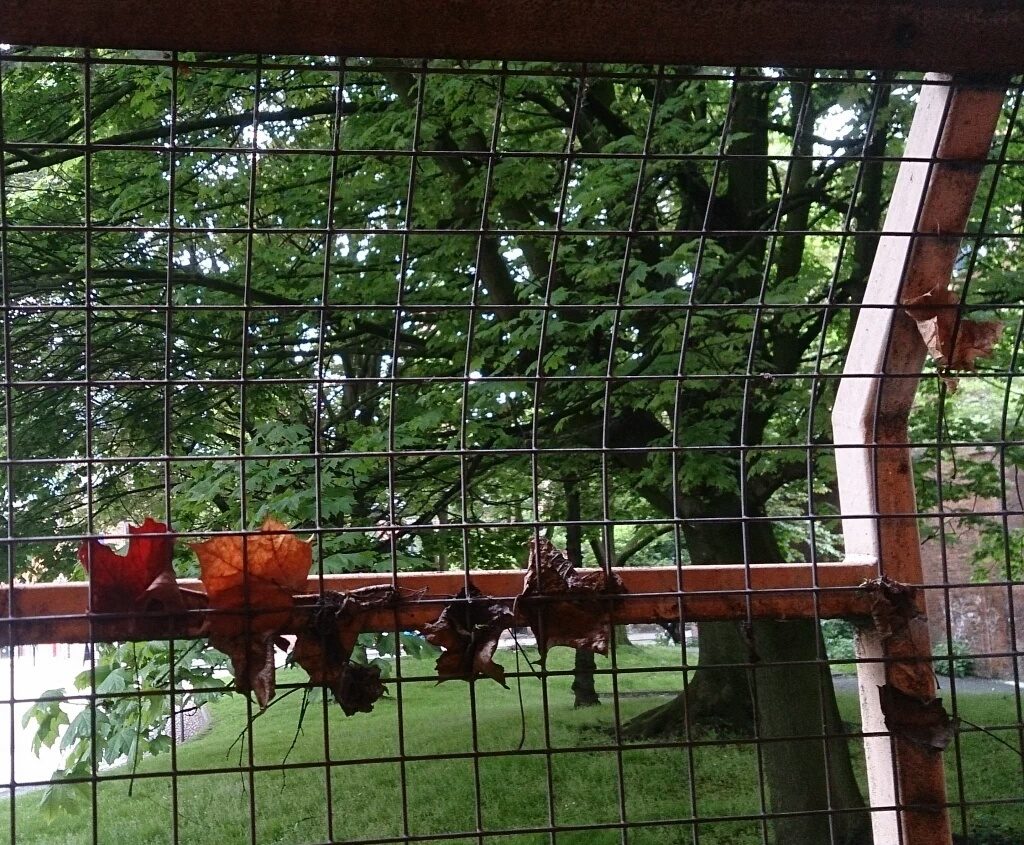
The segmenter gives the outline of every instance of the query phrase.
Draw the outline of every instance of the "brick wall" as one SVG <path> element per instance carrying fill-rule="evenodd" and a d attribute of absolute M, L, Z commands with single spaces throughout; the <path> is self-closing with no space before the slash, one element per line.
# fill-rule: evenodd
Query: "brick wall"
<path fill-rule="evenodd" d="M 974 673 L 982 677 L 1013 679 L 1015 657 L 1020 674 L 1024 678 L 1024 580 L 1008 587 L 1005 563 L 1001 560 L 979 564 L 972 559 L 978 542 L 978 528 L 954 517 L 945 519 L 941 532 L 922 532 L 926 537 L 922 545 L 922 560 L 926 584 L 939 586 L 927 590 L 927 607 L 933 643 L 945 644 L 949 635 L 972 655 L 993 655 L 974 659 Z M 971 503 L 973 511 L 980 513 L 999 510 L 1000 502 L 994 499 L 977 499 Z M 1009 517 L 1010 528 L 1024 524 L 1020 515 Z M 1020 502 L 1010 501 L 1010 509 L 1021 511 Z M 1011 482 L 1008 491 L 1021 489 Z M 1002 517 L 992 517 L 1001 528 Z M 948 589 L 941 587 L 945 583 L 951 585 Z M 1018 574 L 1021 562 L 1017 560 Z"/>

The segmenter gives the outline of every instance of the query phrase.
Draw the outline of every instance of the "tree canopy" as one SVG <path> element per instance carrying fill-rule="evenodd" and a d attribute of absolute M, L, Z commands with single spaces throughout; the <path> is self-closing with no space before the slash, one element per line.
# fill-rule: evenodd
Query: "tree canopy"
<path fill-rule="evenodd" d="M 3 64 L 5 357 L 13 537 L 73 537 L 153 514 L 186 533 L 254 526 L 268 514 L 319 532 L 315 564 L 330 572 L 400 568 L 520 567 L 531 534 L 579 521 L 589 562 L 728 563 L 841 557 L 828 416 L 916 96 L 913 78 L 782 70 L 354 60 L 339 64 L 309 58 L 181 55 L 175 64 L 118 52 L 96 53 L 91 64 L 14 49 Z M 915 429 L 926 439 L 1012 440 L 1021 414 L 975 411 L 1001 389 L 1013 410 L 1021 406 L 1010 377 L 996 375 L 965 390 L 964 410 L 947 412 L 939 380 L 929 380 Z M 968 300 L 1006 311 L 1020 300 L 1016 238 L 988 237 L 965 243 L 961 273 L 973 270 Z M 972 225 L 997 233 L 1020 232 L 1020 172 L 1007 167 Z M 17 544 L 17 572 L 29 578 L 76 575 L 73 542 Z M 1015 333 L 1008 329 L 989 367 L 994 374 L 1013 372 Z M 933 447 L 918 468 L 927 477 L 939 455 Z"/>

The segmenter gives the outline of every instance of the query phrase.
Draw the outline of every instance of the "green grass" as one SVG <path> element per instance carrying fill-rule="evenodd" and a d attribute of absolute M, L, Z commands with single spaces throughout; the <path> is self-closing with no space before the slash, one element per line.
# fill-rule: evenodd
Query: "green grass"
<path fill-rule="evenodd" d="M 477 828 L 477 784 L 483 830 L 512 832 L 486 840 L 510 845 L 540 845 L 549 841 L 546 834 L 513 832 L 547 825 L 552 811 L 557 825 L 618 823 L 622 791 L 627 821 L 656 823 L 630 832 L 630 842 L 642 845 L 692 842 L 689 825 L 656 824 L 681 819 L 737 816 L 760 813 L 756 753 L 748 742 L 692 748 L 694 807 L 691 803 L 689 750 L 631 745 L 622 751 L 620 789 L 617 753 L 600 748 L 613 742 L 610 731 L 615 715 L 609 674 L 598 678 L 604 706 L 574 712 L 568 675 L 549 678 L 549 719 L 544 722 L 540 682 L 523 682 L 526 717 L 525 753 L 514 756 L 482 756 L 475 771 L 471 689 L 464 683 L 409 682 L 370 713 L 347 718 L 332 704 L 326 740 L 320 701 L 310 705 L 285 772 L 279 768 L 296 734 L 302 693 L 290 695 L 253 722 L 253 762 L 271 769 L 253 774 L 256 842 L 286 845 L 404 835 L 403 799 L 411 835 L 426 837 Z M 177 841 L 185 845 L 243 845 L 250 841 L 249 775 L 239 767 L 239 746 L 230 747 L 247 723 L 245 701 L 234 696 L 213 705 L 213 729 L 177 750 Z M 99 843 L 155 845 L 174 842 L 171 756 L 144 760 L 130 798 L 127 781 L 104 779 L 96 788 L 96 826 Z M 967 799 L 1022 798 L 1021 759 L 986 735 L 968 732 L 960 737 Z M 656 693 L 680 688 L 679 650 L 669 647 L 619 649 L 619 666 L 655 669 L 618 675 L 620 716 L 624 719 L 661 701 Z M 16 844 L 67 845 L 93 842 L 91 801 L 47 820 L 38 810 L 39 793 L 25 793 L 15 799 Z M 517 693 L 489 682 L 476 684 L 476 745 L 481 752 L 514 751 L 520 742 L 521 721 Z M 1013 695 L 961 696 L 962 715 L 980 724 L 1014 724 Z M 754 822 L 725 820 L 700 824 L 701 843 L 761 843 L 761 828 Z M 1024 832 L 1020 803 L 972 810 L 970 825 L 1017 836 Z M 620 840 L 612 829 L 559 833 L 559 845 L 610 845 Z M 455 755 L 445 760 L 414 759 L 404 763 L 406 792 L 403 798 L 399 726 L 401 716 L 406 756 Z M 404 677 L 431 676 L 431 663 L 403 660 Z M 552 653 L 551 669 L 569 669 L 572 653 L 561 648 Z M 858 721 L 855 695 L 841 694 L 844 719 Z M 957 795 L 955 755 L 950 751 L 950 794 Z M 0 812 L 10 842 L 10 810 L 5 802 Z M 331 747 L 330 783 L 324 766 L 325 742 Z M 300 681 L 300 673 L 281 672 L 281 683 Z M 498 660 L 513 669 L 514 656 L 502 653 Z M 334 813 L 328 830 L 328 791 Z M 549 808 L 548 765 L 554 793 Z M 470 844 L 475 838 L 448 841 Z M 1012 744 L 1011 731 L 1000 734 Z"/>

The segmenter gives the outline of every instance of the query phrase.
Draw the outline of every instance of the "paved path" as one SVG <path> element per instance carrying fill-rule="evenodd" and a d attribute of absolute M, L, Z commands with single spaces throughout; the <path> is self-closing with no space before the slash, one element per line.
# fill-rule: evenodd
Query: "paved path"
<path fill-rule="evenodd" d="M 1014 681 L 1006 681 L 995 679 L 967 677 L 954 679 L 957 694 L 1001 694 L 1014 695 Z M 856 690 L 857 686 L 856 675 L 835 675 L 834 680 L 836 690 Z M 939 695 L 944 698 L 948 698 L 951 691 L 951 679 L 938 675 Z M 1024 696 L 1024 680 L 1020 687 Z"/>

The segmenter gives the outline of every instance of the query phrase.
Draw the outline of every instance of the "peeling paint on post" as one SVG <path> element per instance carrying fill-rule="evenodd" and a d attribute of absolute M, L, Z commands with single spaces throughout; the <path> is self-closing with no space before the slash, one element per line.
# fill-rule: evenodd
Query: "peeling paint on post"
<path fill-rule="evenodd" d="M 858 673 L 863 731 L 883 734 L 865 740 L 871 806 L 896 809 L 872 811 L 875 845 L 934 845 L 951 842 L 941 750 L 897 730 L 889 733 L 881 693 L 908 696 L 934 711 L 935 684 L 923 597 L 914 587 L 923 583 L 914 489 L 906 426 L 926 351 L 917 327 L 901 305 L 950 278 L 959 242 L 947 234 L 963 232 L 1004 100 L 1004 87 L 969 83 L 931 73 L 922 90 L 900 168 L 884 226 L 880 241 L 863 303 L 876 307 L 861 310 L 833 413 L 834 436 L 837 448 L 837 467 L 842 513 L 878 515 L 875 519 L 844 519 L 847 562 L 877 561 L 880 574 L 889 580 L 866 585 L 876 601 L 875 625 L 858 633 Z M 897 630 L 886 624 L 884 610 L 893 600 L 896 590 L 907 622 Z"/>

